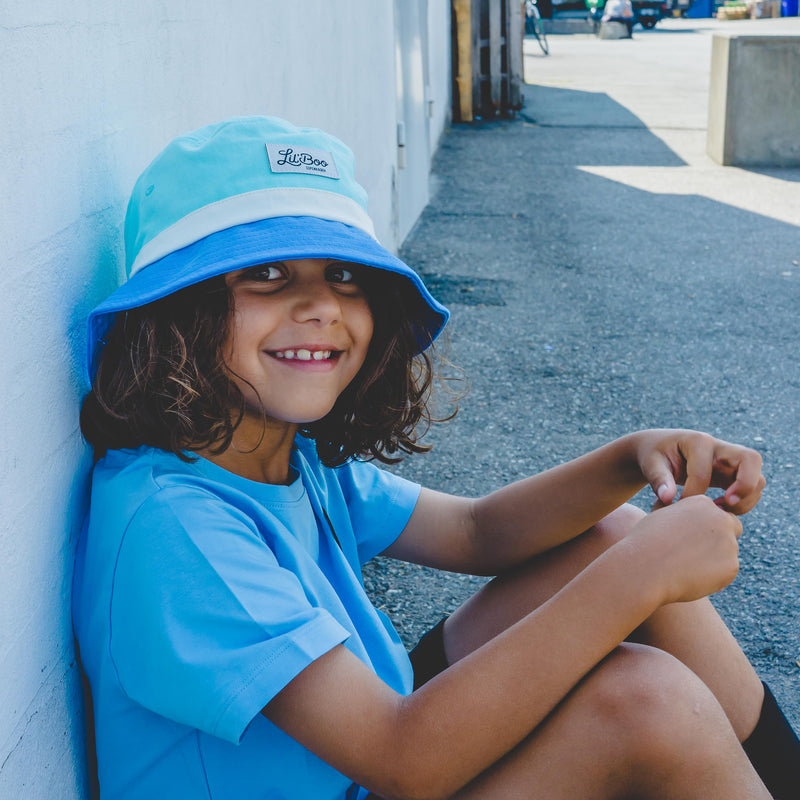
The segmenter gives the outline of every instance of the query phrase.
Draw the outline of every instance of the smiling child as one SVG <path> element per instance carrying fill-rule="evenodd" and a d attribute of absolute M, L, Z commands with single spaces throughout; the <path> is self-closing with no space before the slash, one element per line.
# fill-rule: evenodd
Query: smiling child
<path fill-rule="evenodd" d="M 377 242 L 350 151 L 333 136 L 267 116 L 230 119 L 175 139 L 148 167 L 134 187 L 125 224 L 128 280 L 90 316 L 82 431 L 96 452 L 91 501 L 76 560 L 73 615 L 82 664 L 90 683 L 101 797 L 320 800 L 355 798 L 693 798 L 735 800 L 797 796 L 799 743 L 707 597 L 735 578 L 740 516 L 757 504 L 764 484 L 758 453 L 695 431 L 636 432 L 562 466 L 476 499 L 444 495 L 403 479 L 375 465 L 427 449 L 416 437 L 428 422 L 434 342 L 449 317 L 413 270 Z M 409 657 L 387 618 L 372 605 L 363 588 L 360 566 L 378 553 L 427 566 L 498 577 L 429 632 Z M 624 502 L 649 483 L 662 507 L 646 516 Z M 716 503 L 703 495 L 712 485 L 725 491 Z"/>

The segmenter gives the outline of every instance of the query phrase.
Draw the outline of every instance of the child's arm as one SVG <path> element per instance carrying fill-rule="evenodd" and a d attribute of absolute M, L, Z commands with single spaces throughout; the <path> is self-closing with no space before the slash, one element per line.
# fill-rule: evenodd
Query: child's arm
<path fill-rule="evenodd" d="M 612 547 L 545 604 L 406 698 L 396 694 L 344 647 L 338 646 L 306 668 L 267 705 L 263 713 L 281 728 L 344 773 L 387 798 L 447 797 L 502 757 L 533 731 L 581 679 L 663 603 L 692 600 L 721 588 L 736 575 L 739 521 L 704 497 L 694 497 L 646 517 L 626 540 Z"/>
<path fill-rule="evenodd" d="M 671 503 L 677 495 L 677 484 L 684 484 L 683 498 L 704 493 L 710 486 L 725 489 L 724 496 L 716 502 L 724 509 L 740 515 L 750 510 L 758 501 L 765 482 L 761 472 L 761 459 L 758 452 L 693 431 L 677 430 L 651 430 L 631 434 L 561 466 L 514 483 L 475 501 L 424 490 L 402 535 L 386 550 L 386 555 L 439 568 L 478 574 L 494 574 L 577 536 L 611 512 L 649 482 L 657 496 L 657 508 Z"/>

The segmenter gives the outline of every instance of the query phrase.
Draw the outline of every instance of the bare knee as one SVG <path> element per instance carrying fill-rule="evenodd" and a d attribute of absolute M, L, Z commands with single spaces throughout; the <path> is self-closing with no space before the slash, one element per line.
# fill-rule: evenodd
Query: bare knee
<path fill-rule="evenodd" d="M 715 738 L 718 731 L 728 735 L 730 727 L 720 706 L 708 688 L 683 664 L 663 651 L 641 645 L 623 644 L 604 661 L 587 682 L 591 712 L 603 721 L 603 726 L 611 736 L 615 736 L 625 752 L 625 759 L 631 766 L 676 763 L 685 764 L 699 754 L 708 755 L 709 737 Z"/>
<path fill-rule="evenodd" d="M 616 509 L 597 523 L 584 535 L 595 540 L 601 550 L 606 550 L 626 537 L 637 523 L 647 515 L 642 510 L 630 504 L 626 503 Z"/>
<path fill-rule="evenodd" d="M 633 529 L 646 515 L 642 510 L 626 502 L 604 517 L 579 536 L 562 546 L 565 551 L 570 553 L 574 563 L 583 568 L 606 551 L 627 537 Z"/>
<path fill-rule="evenodd" d="M 524 742 L 458 794 L 458 798 L 529 797 L 585 797 L 600 798 L 645 797 L 679 798 L 696 797 L 719 798 L 762 797 L 754 792 L 732 790 L 732 784 L 748 776 L 741 760 L 746 759 L 720 709 L 705 685 L 675 658 L 648 646 L 623 644 L 601 663 L 565 698 L 548 719 Z M 739 769 L 729 774 L 728 766 Z"/>

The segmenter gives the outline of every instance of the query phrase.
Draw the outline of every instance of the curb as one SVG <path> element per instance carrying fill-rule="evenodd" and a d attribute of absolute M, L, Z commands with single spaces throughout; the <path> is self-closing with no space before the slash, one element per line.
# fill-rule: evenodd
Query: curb
<path fill-rule="evenodd" d="M 545 19 L 541 20 L 544 30 L 547 35 L 553 34 L 557 35 L 562 34 L 595 34 L 594 24 L 587 18 L 582 19 L 578 18 L 560 19 L 555 19 Z"/>

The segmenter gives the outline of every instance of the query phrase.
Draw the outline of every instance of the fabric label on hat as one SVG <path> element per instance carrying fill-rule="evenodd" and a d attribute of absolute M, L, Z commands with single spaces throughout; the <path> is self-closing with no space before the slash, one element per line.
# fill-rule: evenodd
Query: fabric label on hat
<path fill-rule="evenodd" d="M 276 173 L 294 173 L 313 174 L 338 180 L 339 175 L 334 158 L 332 153 L 320 149 L 273 143 L 266 143 L 267 151 L 271 170 Z"/>

